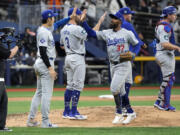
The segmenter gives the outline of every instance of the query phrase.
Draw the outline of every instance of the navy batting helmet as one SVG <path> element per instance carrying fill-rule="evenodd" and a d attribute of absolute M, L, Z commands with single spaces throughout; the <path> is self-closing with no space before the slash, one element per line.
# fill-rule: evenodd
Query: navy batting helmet
<path fill-rule="evenodd" d="M 164 8 L 160 17 L 164 17 L 170 14 L 176 14 L 177 13 L 177 9 L 173 6 L 168 6 Z"/>

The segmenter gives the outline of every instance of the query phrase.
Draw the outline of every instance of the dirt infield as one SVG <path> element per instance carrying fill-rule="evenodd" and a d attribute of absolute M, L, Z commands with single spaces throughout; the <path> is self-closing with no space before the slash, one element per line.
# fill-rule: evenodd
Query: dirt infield
<path fill-rule="evenodd" d="M 131 124 L 125 125 L 119 124 L 115 125 L 111 124 L 115 114 L 114 115 L 115 108 L 111 106 L 106 106 L 104 107 L 88 107 L 80 108 L 78 109 L 80 113 L 88 116 L 88 120 L 80 121 L 76 120 L 62 119 L 62 116 L 63 110 L 52 110 L 50 113 L 50 118 L 52 122 L 57 124 L 61 127 L 120 127 L 124 126 L 131 127 L 169 127 L 180 126 L 180 111 L 174 112 L 162 111 L 158 110 L 151 106 L 137 106 L 133 107 L 135 111 L 137 114 L 137 118 L 130 123 Z M 28 113 L 24 113 L 26 114 L 14 114 L 8 115 L 7 122 L 7 126 L 12 127 L 25 127 L 28 115 Z M 130 100 L 133 101 L 154 101 L 158 97 L 156 96 L 130 96 Z M 80 101 L 109 101 L 114 99 L 101 99 L 97 97 L 91 96 L 82 96 L 81 98 L 80 96 Z M 8 98 L 9 101 L 31 101 L 32 97 L 19 97 L 17 98 Z M 29 89 L 8 89 L 8 91 L 35 91 L 35 88 L 31 88 Z M 133 87 L 132 90 L 141 89 L 159 89 L 159 87 Z M 105 87 L 106 88 L 101 87 L 99 88 L 85 88 L 85 90 L 109 90 L 109 88 Z M 172 95 L 170 100 L 176 101 L 180 101 L 180 95 Z M 57 101 L 63 101 L 64 97 L 53 97 L 52 100 Z M 37 119 L 40 123 L 41 121 L 41 114 L 39 111 L 37 115 Z M 66 88 L 56 88 L 55 91 L 62 91 Z M 176 89 L 180 89 L 180 87 L 173 87 Z"/>
<path fill-rule="evenodd" d="M 133 107 L 135 111 L 137 114 L 137 118 L 130 123 L 131 124 L 125 125 L 120 124 L 114 125 L 113 126 L 112 121 L 115 115 L 114 114 L 114 107 L 107 106 L 105 107 L 90 107 L 80 108 L 79 111 L 83 114 L 88 116 L 88 120 L 79 121 L 77 120 L 62 119 L 62 110 L 54 110 L 50 112 L 50 118 L 52 122 L 57 124 L 61 127 L 119 127 L 123 126 L 132 127 L 169 127 L 180 126 L 180 111 L 175 112 L 161 111 L 154 108 L 145 106 Z M 12 127 L 25 127 L 26 125 L 27 115 L 29 114 L 25 113 L 27 114 L 19 114 L 9 115 L 7 119 L 7 126 Z M 41 115 L 39 111 L 37 115 L 37 119 L 40 123 L 41 119 Z"/>

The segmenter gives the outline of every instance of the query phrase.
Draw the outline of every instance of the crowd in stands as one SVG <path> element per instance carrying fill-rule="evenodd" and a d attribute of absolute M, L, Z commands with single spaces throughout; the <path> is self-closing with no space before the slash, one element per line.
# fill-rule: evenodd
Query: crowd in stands
<path fill-rule="evenodd" d="M 109 10 L 109 12 L 114 13 L 119 10 L 119 8 L 127 6 L 136 11 L 150 13 L 160 14 L 162 8 L 168 5 L 173 5 L 178 6 L 180 3 L 180 1 L 178 0 L 1 0 L 0 3 L 0 19 L 8 19 L 16 21 L 18 18 L 17 14 L 18 10 L 18 6 L 23 5 L 41 5 L 41 10 L 45 10 L 47 8 L 53 8 L 53 4 L 54 5 L 58 6 L 55 8 L 59 8 L 59 6 L 72 7 L 73 5 L 77 5 L 80 9 L 87 9 L 87 12 L 88 16 L 94 19 L 99 17 L 98 13 L 99 14 L 101 15 L 102 11 L 101 10 L 105 11 Z M 67 12 L 63 12 L 66 14 L 63 16 L 67 16 Z M 67 9 L 64 10 L 67 11 Z"/>

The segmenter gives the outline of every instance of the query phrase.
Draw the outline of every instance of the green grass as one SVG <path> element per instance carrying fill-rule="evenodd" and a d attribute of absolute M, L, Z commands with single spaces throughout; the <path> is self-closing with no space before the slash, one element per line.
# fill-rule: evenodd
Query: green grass
<path fill-rule="evenodd" d="M 147 89 L 149 90 L 131 90 L 130 92 L 130 96 L 144 96 L 153 95 L 157 95 L 159 90 L 155 89 L 157 90 L 152 89 L 152 90 Z M 92 91 L 88 90 L 86 90 L 82 92 L 81 95 L 82 96 L 96 96 L 110 94 L 112 93 L 108 90 L 96 90 L 98 91 L 94 90 Z M 19 92 L 8 92 L 8 97 L 32 97 L 34 94 L 34 92 L 29 92 L 29 91 L 27 92 L 21 91 Z M 53 96 L 64 96 L 64 91 L 54 91 L 53 94 Z M 180 90 L 178 89 L 173 89 L 172 92 L 173 95 L 180 95 Z"/>
<path fill-rule="evenodd" d="M 8 104 L 8 114 L 16 114 L 29 112 L 31 101 L 10 101 Z M 104 106 L 113 106 L 115 105 L 113 100 L 109 101 L 80 101 L 78 107 L 87 107 Z M 133 106 L 152 106 L 154 103 L 154 101 L 132 101 L 131 104 Z M 56 109 L 63 109 L 64 107 L 64 102 L 62 101 L 51 101 L 51 110 Z M 177 110 L 180 110 L 180 102 L 178 101 L 172 101 L 171 104 L 176 107 Z"/>
<path fill-rule="evenodd" d="M 159 128 L 155 128 L 137 127 L 116 127 L 112 128 L 64 128 L 50 129 L 32 128 L 12 128 L 13 130 L 13 132 L 0 132 L 0 135 L 93 135 L 91 134 L 96 135 L 176 135 L 180 134 L 180 128 L 178 127 L 173 127 Z"/>
<path fill-rule="evenodd" d="M 180 127 L 164 127 L 166 128 L 161 127 L 157 128 L 143 127 L 124 127 L 102 128 L 82 128 L 84 127 L 76 128 L 63 128 L 51 129 L 31 128 L 27 128 L 25 127 L 21 128 L 17 127 L 13 127 L 13 132 L 0 132 L 0 135 L 93 135 L 145 135 L 176 135 L 180 134 Z M 11 114 L 16 114 L 29 112 L 30 106 L 31 101 L 9 101 L 8 106 L 8 113 Z M 113 100 L 95 101 L 81 101 L 81 99 L 78 106 L 81 107 L 85 107 L 104 106 L 115 106 L 114 102 Z M 159 90 L 131 90 L 130 95 L 135 96 L 157 95 L 158 91 Z M 93 90 L 95 91 L 86 91 L 82 92 L 81 96 L 96 96 L 108 94 L 111 94 L 109 90 L 105 90 L 97 91 Z M 34 94 L 34 92 L 8 92 L 8 96 L 11 97 L 32 97 Z M 154 101 L 132 101 L 131 104 L 133 106 L 152 106 L 154 103 Z M 51 101 L 51 110 L 56 109 L 63 109 L 64 107 L 64 102 L 62 101 Z M 180 110 L 180 102 L 178 101 L 174 101 L 170 102 L 175 106 L 177 110 Z M 54 96 L 62 96 L 64 95 L 64 91 L 55 91 L 53 95 Z M 180 90 L 176 89 L 173 89 L 172 92 L 173 95 L 180 95 Z"/>
<path fill-rule="evenodd" d="M 30 106 L 31 101 L 9 101 L 8 106 L 8 113 L 10 114 L 14 114 L 29 112 Z M 98 106 L 114 106 L 114 104 L 113 100 L 109 101 L 103 100 L 105 101 L 80 101 L 79 103 L 79 107 Z M 158 91 L 159 90 L 131 90 L 130 95 L 132 96 L 157 95 Z M 93 90 L 95 91 L 86 91 L 82 92 L 81 96 L 97 96 L 102 95 L 111 94 L 109 90 L 101 90 L 97 91 Z M 8 92 L 8 97 L 32 97 L 34 94 L 34 92 L 26 92 L 20 91 L 22 92 Z M 134 101 L 130 103 L 134 106 L 152 106 L 154 103 L 154 101 Z M 63 109 L 64 105 L 63 101 L 51 101 L 51 109 Z M 172 101 L 172 105 L 176 106 L 176 110 L 180 110 L 180 102 L 176 101 Z M 64 91 L 54 91 L 53 97 L 54 96 L 62 96 L 64 95 Z M 172 89 L 172 94 L 176 95 L 180 95 L 180 90 L 176 89 Z"/>

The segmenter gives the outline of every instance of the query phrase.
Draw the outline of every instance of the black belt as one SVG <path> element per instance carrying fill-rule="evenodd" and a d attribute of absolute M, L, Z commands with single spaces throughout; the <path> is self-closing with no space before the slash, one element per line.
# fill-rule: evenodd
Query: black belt
<path fill-rule="evenodd" d="M 51 57 L 47 58 L 50 60 L 55 60 L 55 58 Z M 37 58 L 41 58 L 41 59 L 43 58 L 39 57 Z"/>
<path fill-rule="evenodd" d="M 54 60 L 54 58 L 53 57 L 49 57 L 49 60 Z"/>
<path fill-rule="evenodd" d="M 110 61 L 111 64 L 116 65 L 124 62 L 126 61 Z"/>
<path fill-rule="evenodd" d="M 75 54 L 83 56 L 85 56 L 85 54 L 73 53 L 71 53 L 67 55 L 70 55 Z"/>

